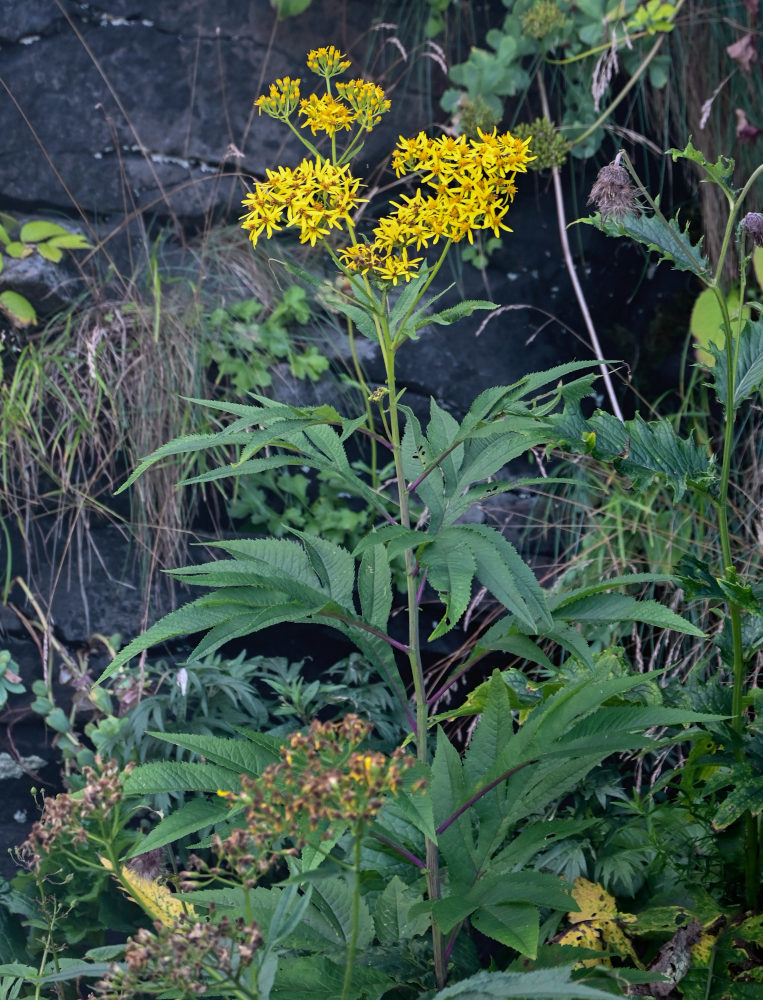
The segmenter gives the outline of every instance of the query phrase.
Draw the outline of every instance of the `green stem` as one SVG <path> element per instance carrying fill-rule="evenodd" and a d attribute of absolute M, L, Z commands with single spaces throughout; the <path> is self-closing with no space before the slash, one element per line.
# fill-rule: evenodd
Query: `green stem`
<path fill-rule="evenodd" d="M 416 740 L 418 761 L 428 763 L 428 708 L 420 645 L 418 593 L 418 570 L 412 549 L 406 549 L 405 554 L 408 620 L 409 624 L 409 657 L 416 702 Z M 404 527 L 410 528 L 409 497 L 402 459 L 397 388 L 395 370 L 395 349 L 399 344 L 393 344 L 386 315 L 380 318 L 379 331 L 389 397 L 389 427 L 400 507 L 400 520 Z M 438 848 L 435 842 L 426 838 L 426 851 L 428 896 L 432 901 L 441 897 Z M 442 934 L 433 921 L 432 928 L 433 955 L 437 988 L 444 988 L 447 976 L 447 965 Z M 422 289 L 419 301 L 444 259 L 448 244 Z"/>
<path fill-rule="evenodd" d="M 739 313 L 736 320 L 737 328 L 735 337 L 725 296 L 720 286 L 720 279 L 734 224 L 742 199 L 750 187 L 756 174 L 763 170 L 763 164 L 752 176 L 736 201 L 732 202 L 712 287 L 722 313 L 726 367 L 726 404 L 724 408 L 723 450 L 719 494 L 717 502 L 718 517 L 724 575 L 732 574 L 734 569 L 728 518 L 731 460 L 734 449 L 733 433 L 736 415 L 735 392 L 737 358 L 741 339 L 742 307 L 744 292 L 744 254 L 741 258 L 742 266 Z M 732 670 L 732 727 L 741 739 L 744 729 L 744 703 L 745 665 L 740 606 L 730 600 L 727 605 L 731 629 L 733 653 Z M 745 898 L 747 906 L 752 909 L 756 907 L 759 889 L 758 857 L 759 849 L 757 822 L 748 809 L 744 816 L 744 848 Z M 744 759 L 743 747 L 739 745 L 735 753 L 739 762 Z"/>
<path fill-rule="evenodd" d="M 364 375 L 357 352 L 355 337 L 355 327 L 351 320 L 347 317 L 347 324 L 349 343 L 356 379 L 359 385 L 363 398 L 367 424 L 370 434 L 371 456 L 370 460 L 371 476 L 371 484 L 373 489 L 377 490 L 379 486 L 378 465 L 378 454 L 377 443 L 374 433 L 374 424 L 372 407 L 369 390 Z"/>
<path fill-rule="evenodd" d="M 352 890 L 351 929 L 348 944 L 343 986 L 341 1000 L 349 1000 L 351 993 L 352 977 L 355 960 L 359 927 L 360 897 L 360 889 L 359 876 L 361 860 L 361 843 L 363 826 L 362 819 L 356 827 L 353 846 L 353 862 L 351 870 Z"/>

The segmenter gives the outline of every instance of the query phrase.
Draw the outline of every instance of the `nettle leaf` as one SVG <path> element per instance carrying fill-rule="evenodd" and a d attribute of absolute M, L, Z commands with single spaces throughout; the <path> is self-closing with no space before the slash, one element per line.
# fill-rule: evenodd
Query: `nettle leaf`
<path fill-rule="evenodd" d="M 149 731 L 148 735 L 197 754 L 207 760 L 224 768 L 228 768 L 235 775 L 246 774 L 251 777 L 258 777 L 266 767 L 280 759 L 279 749 L 281 744 L 275 737 L 262 733 L 246 733 L 246 740 L 195 733 L 173 733 Z"/>
<path fill-rule="evenodd" d="M 430 922 L 426 912 L 420 912 L 416 915 L 411 916 L 411 908 L 422 901 L 422 895 L 405 884 L 399 876 L 394 875 L 377 901 L 374 912 L 376 935 L 380 943 L 397 946 L 402 942 L 414 936 L 424 934 L 428 931 Z"/>
<path fill-rule="evenodd" d="M 339 604 L 347 608 L 353 608 L 353 595 L 355 580 L 355 561 L 350 553 L 342 547 L 318 536 L 294 530 L 294 534 L 300 538 L 305 548 L 311 567 L 318 577 L 322 589 Z"/>
<path fill-rule="evenodd" d="M 514 547 L 495 529 L 487 524 L 463 525 L 463 530 L 477 562 L 477 578 L 507 610 L 511 611 L 520 621 L 527 624 L 535 631 L 542 631 L 545 626 L 552 627 L 553 622 L 548 610 L 545 593 L 530 568 L 519 555 Z"/>
<path fill-rule="evenodd" d="M 547 606 L 545 594 L 533 573 L 511 544 L 498 531 L 487 525 L 453 525 L 439 531 L 419 552 L 419 562 L 427 567 L 428 578 L 446 605 L 446 613 L 430 638 L 436 638 L 456 626 L 468 604 L 474 575 L 530 632 L 538 632 L 553 625 Z"/>
<path fill-rule="evenodd" d="M 535 970 L 527 972 L 481 972 L 444 989 L 435 994 L 432 1000 L 528 1000 L 529 996 L 536 1000 L 611 1000 L 612 993 L 599 990 L 572 979 L 572 964 L 568 966 Z"/>
<path fill-rule="evenodd" d="M 640 622 L 698 637 L 704 639 L 704 633 L 685 619 L 655 600 L 641 600 L 627 595 L 617 594 L 598 594 L 571 601 L 556 609 L 553 613 L 555 620 L 591 624 L 610 624 L 614 622 Z"/>
<path fill-rule="evenodd" d="M 332 925 L 337 944 L 344 946 L 350 941 L 353 929 L 353 906 L 358 903 L 357 920 L 357 938 L 356 945 L 359 950 L 366 948 L 374 937 L 374 925 L 365 899 L 355 900 L 352 887 L 346 879 L 333 877 L 313 883 L 313 901 L 323 915 L 327 917 Z"/>
<path fill-rule="evenodd" d="M 629 214 L 619 221 L 612 218 L 603 219 L 598 212 L 595 216 L 577 221 L 591 225 L 609 236 L 618 237 L 626 236 L 640 243 L 648 249 L 659 254 L 659 261 L 667 260 L 671 262 L 676 270 L 685 270 L 711 280 L 712 275 L 708 261 L 702 250 L 702 239 L 692 245 L 687 226 L 682 230 L 677 219 L 670 219 L 667 226 L 656 216 Z"/>
<path fill-rule="evenodd" d="M 229 791 L 240 791 L 240 782 L 237 774 L 228 769 L 215 764 L 178 761 L 158 761 L 137 766 L 125 780 L 123 784 L 125 796 L 143 795 L 189 791 L 200 791 L 215 792 L 219 789 Z"/>
<path fill-rule="evenodd" d="M 228 802 L 218 797 L 211 799 L 199 797 L 192 799 L 170 813 L 165 817 L 144 837 L 127 857 L 131 858 L 167 845 L 230 818 L 234 812 Z"/>
<path fill-rule="evenodd" d="M 539 916 L 538 909 L 530 904 L 514 903 L 508 903 L 489 906 L 481 906 L 471 915 L 471 923 L 477 931 L 515 950 L 520 954 L 532 959 L 537 956 L 539 937 Z"/>
<path fill-rule="evenodd" d="M 477 566 L 475 557 L 463 540 L 461 532 L 455 527 L 441 530 L 432 544 L 428 546 L 421 557 L 422 564 L 426 566 L 428 582 L 438 593 L 441 600 L 445 605 L 445 612 L 441 620 L 429 636 L 429 641 L 433 641 L 456 626 L 467 608 L 471 597 L 473 579 Z"/>
<path fill-rule="evenodd" d="M 317 955 L 301 957 L 293 955 L 281 963 L 270 996 L 270 1000 L 295 1000 L 299 998 L 314 1000 L 334 1000 L 342 995 L 344 980 L 344 965 Z M 381 996 L 394 985 L 392 978 L 378 970 L 356 963 L 353 967 L 351 998 L 355 1000 Z"/>
<path fill-rule="evenodd" d="M 358 591 L 362 614 L 365 621 L 381 629 L 386 630 L 392 605 L 392 585 L 388 554 L 384 545 L 374 545 L 363 552 L 358 570 Z"/>
<path fill-rule="evenodd" d="M 448 822 L 447 827 L 438 835 L 438 844 L 449 869 L 457 873 L 462 881 L 469 881 L 477 875 L 474 859 L 475 849 L 471 818 L 467 810 L 451 819 L 469 798 L 463 767 L 459 754 L 442 730 L 438 727 L 435 753 L 431 770 L 431 777 L 426 793 L 432 802 L 434 818 L 439 827 Z"/>
<path fill-rule="evenodd" d="M 735 409 L 746 399 L 753 395 L 763 383 L 763 320 L 745 322 L 742 328 L 738 348 L 734 385 L 733 409 Z M 727 389 L 727 380 L 728 366 L 725 351 L 710 343 L 709 350 L 715 362 L 711 372 L 714 391 L 724 408 L 728 408 Z"/>

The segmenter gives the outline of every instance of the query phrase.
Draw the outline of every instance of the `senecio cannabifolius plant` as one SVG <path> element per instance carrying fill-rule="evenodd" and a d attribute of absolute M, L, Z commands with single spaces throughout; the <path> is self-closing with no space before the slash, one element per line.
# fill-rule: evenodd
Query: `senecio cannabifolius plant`
<path fill-rule="evenodd" d="M 373 663 L 394 694 L 417 751 L 409 787 L 388 789 L 372 818 L 363 822 L 362 839 L 371 845 L 371 863 L 350 820 L 333 815 L 323 848 L 292 856 L 289 882 L 270 886 L 280 912 L 294 903 L 294 924 L 316 905 L 309 896 L 318 866 L 344 870 L 349 888 L 323 898 L 337 924 L 349 927 L 341 977 L 341 1000 L 373 994 L 393 942 L 402 957 L 410 934 L 432 934 L 431 973 L 410 962 L 400 981 L 443 991 L 450 969 L 470 977 L 474 969 L 460 965 L 459 935 L 470 927 L 531 960 L 538 958 L 548 911 L 564 912 L 573 904 L 568 885 L 528 863 L 548 846 L 548 836 L 571 837 L 573 828 L 538 819 L 611 753 L 650 746 L 647 728 L 694 722 L 695 712 L 637 705 L 641 675 L 629 672 L 621 655 L 593 654 L 579 625 L 619 618 L 700 635 L 700 631 L 663 606 L 612 593 L 608 583 L 549 596 L 510 543 L 488 524 L 463 523 L 463 515 L 484 498 L 536 480 L 495 481 L 509 461 L 554 440 L 550 415 L 590 394 L 595 373 L 564 379 L 596 364 L 576 361 L 481 392 L 460 423 L 431 399 L 427 427 L 404 403 L 395 372 L 396 352 L 426 326 L 451 324 L 493 303 L 467 300 L 435 312 L 432 284 L 451 247 L 483 229 L 510 231 L 506 221 L 518 176 L 530 162 L 529 140 L 480 131 L 477 139 L 419 136 L 398 141 L 391 164 L 408 189 L 374 225 L 361 229 L 362 186 L 349 163 L 390 105 L 380 87 L 364 80 L 336 81 L 350 63 L 332 46 L 308 53 L 308 68 L 325 82 L 325 94 L 302 97 L 300 80 L 282 77 L 255 104 L 299 136 L 309 154 L 295 167 L 275 167 L 245 196 L 243 224 L 254 244 L 285 229 L 296 229 L 300 242 L 325 249 L 338 273 L 331 304 L 348 319 L 348 328 L 377 343 L 385 368 L 385 383 L 370 393 L 358 365 L 358 382 L 366 396 L 365 414 L 347 418 L 330 405 L 297 407 L 255 395 L 251 404 L 193 401 L 231 417 L 228 426 L 216 433 L 180 438 L 158 449 L 138 466 L 123 489 L 155 462 L 174 454 L 219 448 L 235 455 L 234 462 L 195 479 L 199 482 L 299 465 L 330 475 L 377 513 L 376 523 L 352 553 L 320 536 L 294 531 L 293 538 L 237 538 L 216 543 L 226 558 L 173 571 L 178 578 L 204 588 L 202 596 L 166 616 L 118 653 L 102 680 L 140 651 L 183 634 L 205 633 L 191 655 L 200 656 L 267 627 L 288 622 L 308 622 L 337 628 Z M 504 611 L 443 683 L 427 684 L 422 659 L 422 602 L 428 585 L 442 602 L 428 642 L 455 628 L 468 610 L 475 578 Z M 463 757 L 438 727 L 437 709 L 466 669 L 492 649 L 512 653 L 548 672 L 550 679 L 522 701 L 499 670 L 450 715 L 480 716 Z M 599 991 L 571 981 L 572 962 L 566 968 L 487 973 L 490 996 L 604 997 Z M 356 434 L 387 452 L 395 470 L 390 484 L 361 477 L 346 455 L 345 442 Z M 254 957 L 257 1000 L 267 1000 L 278 967 L 279 941 L 270 930 L 269 945 Z M 408 638 L 393 636 L 393 564 L 404 557 Z M 167 816 L 152 833 L 151 846 L 190 834 L 187 818 Z M 564 651 L 570 670 L 555 668 L 537 639 L 549 640 Z M 305 959 L 312 983 L 324 983 L 329 955 Z M 268 739 L 260 733 L 252 745 L 245 739 L 233 758 L 260 753 Z M 390 881 L 371 917 L 367 886 Z M 284 263 L 298 279 L 323 289 L 326 279 Z M 230 768 L 230 750 L 205 746 L 204 756 Z M 174 734 L 177 745 L 200 751 L 193 735 Z M 237 822 L 250 832 L 258 825 L 250 809 Z M 143 779 L 138 767 L 130 785 L 137 792 Z M 205 810 L 199 829 L 213 821 Z M 246 773 L 259 780 L 259 764 Z"/>

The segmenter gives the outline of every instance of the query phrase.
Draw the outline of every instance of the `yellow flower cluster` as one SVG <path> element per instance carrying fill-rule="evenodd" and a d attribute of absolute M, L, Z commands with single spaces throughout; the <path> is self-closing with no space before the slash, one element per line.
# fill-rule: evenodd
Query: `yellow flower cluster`
<path fill-rule="evenodd" d="M 285 77 L 274 82 L 269 89 L 269 94 L 258 97 L 254 103 L 259 110 L 278 120 L 287 121 L 297 108 L 305 120 L 302 127 L 309 128 L 315 136 L 319 131 L 332 136 L 340 129 L 348 130 L 356 123 L 360 131 L 371 131 L 380 121 L 382 116 L 390 107 L 390 103 L 385 97 L 383 89 L 377 85 L 360 79 L 335 84 L 340 100 L 330 93 L 320 96 L 313 93 L 300 101 L 300 79 Z M 332 46 L 327 49 L 312 50 L 308 55 L 308 67 L 327 79 L 344 71 L 351 64 Z"/>
<path fill-rule="evenodd" d="M 302 127 L 309 127 L 314 135 L 321 131 L 333 136 L 338 129 L 350 130 L 355 117 L 350 107 L 328 94 L 319 97 L 312 93 L 309 98 L 302 100 L 299 114 L 307 119 Z"/>
<path fill-rule="evenodd" d="M 271 117 L 283 120 L 287 120 L 299 104 L 301 79 L 292 80 L 289 76 L 277 80 L 270 86 L 268 96 L 262 95 L 255 100 L 254 104 L 261 114 L 263 110 Z"/>
<path fill-rule="evenodd" d="M 305 159 L 294 169 L 282 167 L 266 171 L 268 180 L 256 183 L 254 190 L 242 200 L 247 211 L 241 226 L 248 231 L 253 245 L 264 231 L 268 238 L 283 225 L 300 229 L 300 242 L 314 246 L 317 240 L 326 237 L 332 228 L 340 228 L 362 201 L 357 195 L 360 180 L 352 177 L 348 166 L 337 166 L 326 160 L 313 160 Z"/>
<path fill-rule="evenodd" d="M 350 67 L 351 62 L 337 49 L 332 45 L 312 50 L 308 53 L 307 66 L 312 72 L 327 78 L 341 73 Z"/>
<path fill-rule="evenodd" d="M 427 247 L 430 239 L 435 245 L 441 237 L 457 242 L 466 237 L 472 243 L 474 230 L 489 229 L 498 237 L 501 229 L 512 231 L 503 221 L 516 191 L 515 174 L 526 172 L 527 164 L 532 158 L 529 154 L 529 139 L 521 140 L 508 134 L 497 135 L 495 128 L 490 134 L 478 129 L 479 140 L 468 140 L 463 136 L 431 139 L 423 133 L 412 139 L 400 139 L 391 163 L 398 177 L 416 171 L 434 193 L 426 196 L 419 189 L 413 197 L 404 196 L 393 217 L 395 225 L 388 224 L 388 229 L 396 232 L 396 239 Z"/>
<path fill-rule="evenodd" d="M 268 114 L 286 122 L 298 106 L 303 128 L 329 135 L 358 126 L 358 132 L 339 162 L 327 160 L 303 139 L 316 157 L 291 170 L 283 167 L 267 173 L 267 182 L 258 182 L 243 203 L 247 210 L 242 223 L 254 244 L 263 232 L 269 237 L 284 225 L 299 228 L 301 242 L 313 244 L 346 223 L 353 244 L 339 251 L 340 262 L 347 271 L 395 284 L 401 279 L 408 281 L 417 274 L 423 259 L 410 254 L 440 242 L 473 241 L 474 230 L 511 231 L 504 221 L 515 192 L 514 176 L 527 170 L 530 140 L 477 129 L 478 139 L 445 136 L 431 140 L 423 131 L 413 139 L 400 138 L 391 163 L 398 177 L 418 173 L 425 187 L 392 203 L 394 211 L 379 220 L 370 243 L 357 243 L 350 214 L 363 200 L 358 197 L 359 183 L 341 161 L 351 159 L 361 132 L 371 130 L 391 106 L 380 86 L 361 79 L 335 84 L 336 96 L 331 91 L 330 78 L 344 72 L 351 64 L 337 48 L 333 46 L 311 50 L 307 59 L 308 68 L 325 79 L 327 94 L 300 99 L 299 81 L 284 77 L 271 86 L 269 94 L 254 103 Z"/>
<path fill-rule="evenodd" d="M 464 136 L 430 139 L 423 132 L 413 139 L 400 139 L 392 160 L 396 175 L 418 172 L 432 193 L 427 195 L 419 188 L 413 196 L 402 196 L 401 203 L 393 202 L 396 211 L 382 218 L 374 230 L 374 243 L 361 247 L 353 246 L 339 252 L 344 264 L 353 273 L 371 274 L 395 284 L 401 276 L 407 281 L 416 274 L 421 258 L 408 258 L 408 247 L 415 246 L 416 250 L 437 244 L 441 238 L 455 242 L 466 238 L 472 243 L 474 230 L 489 229 L 498 237 L 500 230 L 512 231 L 503 221 L 516 191 L 514 180 L 517 173 L 525 172 L 529 161 L 529 140 L 516 139 L 508 133 L 498 136 L 495 129 L 490 133 L 478 132 L 479 140 L 467 140 Z"/>
<path fill-rule="evenodd" d="M 377 85 L 361 79 L 357 79 L 346 83 L 337 83 L 336 88 L 338 93 L 354 112 L 354 119 L 365 131 L 371 131 L 381 120 L 381 116 L 390 109 L 390 101 L 386 99 L 383 89 Z"/>

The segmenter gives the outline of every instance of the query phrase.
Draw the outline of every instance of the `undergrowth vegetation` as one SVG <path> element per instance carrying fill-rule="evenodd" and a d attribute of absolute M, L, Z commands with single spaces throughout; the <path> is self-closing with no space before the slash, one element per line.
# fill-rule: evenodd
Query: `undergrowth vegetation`
<path fill-rule="evenodd" d="M 673 169 L 697 173 L 714 197 L 703 235 L 666 209 L 667 198 L 620 144 L 636 132 L 617 118 L 632 91 L 670 135 L 665 94 L 676 82 L 667 46 L 695 31 L 692 2 L 505 2 L 506 19 L 454 69 L 443 104 L 458 117 L 438 133 L 401 136 L 388 158 L 392 195 L 355 171 L 364 142 L 388 113 L 393 95 L 370 73 L 351 79 L 351 60 L 331 44 L 307 53 L 307 79 L 286 76 L 269 83 L 254 105 L 300 139 L 305 156 L 248 183 L 240 226 L 210 227 L 175 268 L 169 240 L 146 240 L 142 266 L 67 311 L 3 344 L 1 436 L 5 543 L 18 531 L 32 567 L 36 543 L 83 557 L 95 519 L 122 525 L 146 555 L 146 630 L 134 637 L 94 635 L 87 649 L 67 650 L 32 579 L 6 560 L 4 588 L 24 626 L 39 639 L 43 674 L 25 690 L 19 666 L 0 649 L 0 704 L 25 695 L 56 738 L 65 791 L 39 797 L 40 817 L 15 853 L 20 872 L 0 890 L 0 996 L 15 1000 L 46 997 L 400 1000 L 600 1000 L 614 996 L 752 1000 L 763 992 L 763 912 L 760 899 L 763 756 L 758 679 L 762 646 L 760 391 L 763 384 L 763 167 L 704 152 L 687 135 L 664 155 Z M 598 172 L 581 225 L 639 246 L 655 263 L 693 276 L 698 292 L 673 409 L 648 399 L 626 420 L 579 284 L 575 285 L 593 355 L 485 389 L 457 416 L 432 397 L 424 413 L 409 405 L 398 364 L 410 341 L 501 307 L 485 299 L 442 304 L 445 264 L 458 255 L 485 268 L 499 240 L 522 247 L 509 222 L 530 170 L 541 166 L 554 183 L 562 252 L 574 278 L 560 183 L 568 153 L 587 161 L 615 139 L 616 156 Z M 557 547 L 547 575 L 478 511 L 523 490 Z M 3 217 L 4 244 L 52 254 L 88 250 L 82 235 L 26 229 Z M 419 36 L 453 32 L 466 10 L 445 0 L 416 4 Z M 262 636 L 284 636 L 310 634 L 298 659 L 260 653 Z M 169 614 L 149 614 L 158 566 L 180 587 Z M 385 377 L 372 384 L 363 366 L 364 346 L 376 350 Z M 177 569 L 193 534 L 205 535 L 205 556 Z M 504 98 L 538 113 L 514 130 Z M 299 16 L 310 0 L 272 3 L 281 17 Z M 15 298 L 16 335 L 33 320 Z M 326 667 L 321 652 L 341 649 Z"/>

